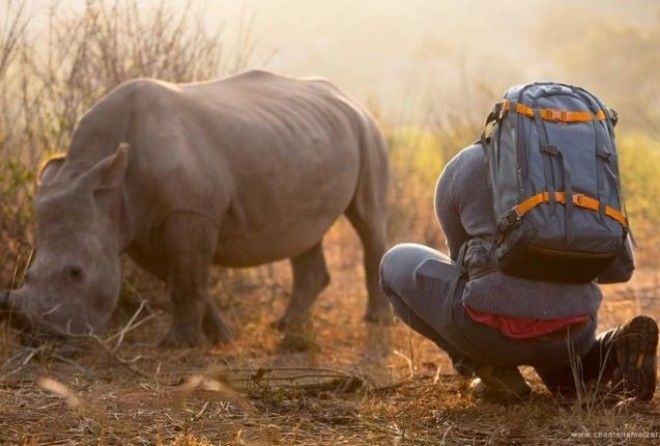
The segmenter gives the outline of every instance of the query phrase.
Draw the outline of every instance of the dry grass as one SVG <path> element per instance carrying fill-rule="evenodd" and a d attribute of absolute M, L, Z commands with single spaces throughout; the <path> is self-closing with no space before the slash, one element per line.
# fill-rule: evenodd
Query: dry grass
<path fill-rule="evenodd" d="M 368 326 L 361 321 L 365 303 L 358 243 L 344 220 L 326 237 L 327 253 L 333 281 L 315 305 L 312 335 L 316 347 L 300 353 L 281 350 L 281 335 L 268 325 L 282 311 L 289 294 L 290 276 L 285 262 L 238 277 L 225 275 L 214 289 L 239 337 L 231 345 L 172 351 L 161 350 L 155 345 L 166 329 L 167 315 L 143 307 L 141 315 L 129 325 L 126 316 L 117 315 L 112 335 L 92 340 L 78 340 L 66 346 L 21 347 L 14 334 L 4 329 L 0 343 L 0 444 L 131 444 L 222 445 L 409 444 L 654 444 L 653 439 L 578 439 L 572 434 L 589 432 L 658 433 L 659 397 L 644 405 L 624 401 L 618 405 L 588 398 L 582 406 L 550 397 L 532 370 L 524 370 L 536 393 L 532 400 L 518 405 L 502 406 L 477 401 L 467 393 L 467 382 L 453 375 L 448 358 L 438 348 L 400 323 L 391 329 Z M 660 318 L 654 298 L 660 287 L 657 274 L 641 270 L 633 283 L 609 288 L 601 314 L 601 328 L 608 328 L 641 311 Z M 125 336 L 119 341 L 122 328 Z"/>
<path fill-rule="evenodd" d="M 308 444 L 387 445 L 480 444 L 654 444 L 657 439 L 574 437 L 572 433 L 660 433 L 658 396 L 648 405 L 606 403 L 586 395 L 583 405 L 551 398 L 531 369 L 524 372 L 537 392 L 530 402 L 504 407 L 478 401 L 468 395 L 466 382 L 452 374 L 450 361 L 437 347 L 400 323 L 390 329 L 368 326 L 361 319 L 366 304 L 360 248 L 348 224 L 342 219 L 324 240 L 333 282 L 314 306 L 313 326 L 300 337 L 285 339 L 268 325 L 282 312 L 290 293 L 290 274 L 286 261 L 246 271 L 214 271 L 214 294 L 239 337 L 230 345 L 167 352 L 155 346 L 167 327 L 167 290 L 127 262 L 122 298 L 109 336 L 76 338 L 65 344 L 24 346 L 13 332 L 0 324 L 0 444 L 152 444 L 185 445 Z M 21 0 L 5 2 L 7 22 L 0 21 L 0 202 L 0 287 L 17 286 L 31 254 L 31 201 L 36 164 L 48 152 L 63 150 L 81 113 L 110 88 L 130 77 L 151 76 L 177 81 L 205 79 L 242 69 L 249 60 L 253 48 L 247 20 L 240 33 L 235 50 L 229 50 L 218 36 L 205 34 L 190 15 L 173 15 L 167 1 L 150 2 L 151 13 L 145 15 L 137 0 L 92 1 L 81 16 L 54 8 L 44 49 L 38 53 L 22 35 L 29 18 Z M 433 183 L 447 158 L 478 135 L 484 101 L 495 95 L 486 87 L 466 81 L 462 88 L 475 94 L 463 101 L 458 118 L 430 109 L 426 127 L 387 126 L 393 170 L 389 221 L 393 241 L 416 241 L 439 247 L 442 239 L 432 209 Z M 641 312 L 660 318 L 655 299 L 659 291 L 657 238 L 654 229 L 660 221 L 660 212 L 645 197 L 657 197 L 658 141 L 628 137 L 622 144 L 631 211 L 639 230 L 642 268 L 631 283 L 606 288 L 606 298 L 599 318 L 603 330 Z"/>

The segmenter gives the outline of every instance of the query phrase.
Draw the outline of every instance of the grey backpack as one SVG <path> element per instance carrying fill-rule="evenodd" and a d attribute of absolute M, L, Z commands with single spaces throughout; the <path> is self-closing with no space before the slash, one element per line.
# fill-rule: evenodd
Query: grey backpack
<path fill-rule="evenodd" d="M 481 141 L 487 160 L 498 232 L 495 241 L 495 255 L 500 269 L 507 274 L 530 279 L 578 283 L 592 281 L 622 251 L 628 232 L 628 223 L 622 203 L 614 128 L 617 118 L 615 111 L 605 107 L 599 99 L 582 88 L 563 84 L 542 82 L 512 87 L 504 95 L 503 101 L 497 104 L 489 115 Z"/>

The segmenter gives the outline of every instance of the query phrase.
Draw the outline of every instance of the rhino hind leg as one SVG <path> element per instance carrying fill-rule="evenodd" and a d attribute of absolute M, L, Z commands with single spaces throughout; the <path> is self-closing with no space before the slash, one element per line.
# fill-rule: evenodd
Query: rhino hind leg
<path fill-rule="evenodd" d="M 168 347 L 192 347 L 204 343 L 206 337 L 213 342 L 226 341 L 231 338 L 231 332 L 211 298 L 207 285 L 208 273 L 215 249 L 217 237 L 217 229 L 206 218 L 185 214 L 173 214 L 168 218 L 163 229 L 163 243 L 166 249 L 168 266 L 168 275 L 167 279 L 170 289 L 172 304 L 172 320 L 170 328 L 161 345 Z"/>
<path fill-rule="evenodd" d="M 384 206 L 386 199 L 384 191 L 386 187 L 382 187 L 366 182 L 366 184 L 361 184 L 354 199 L 346 213 L 347 217 L 356 231 L 362 243 L 364 252 L 363 259 L 368 297 L 367 310 L 365 316 L 367 322 L 383 325 L 391 325 L 394 320 L 390 305 L 380 289 L 379 272 L 379 264 L 387 248 L 386 212 Z"/>
<path fill-rule="evenodd" d="M 321 241 L 310 249 L 295 257 L 291 258 L 291 262 L 293 274 L 293 291 L 284 315 L 273 324 L 280 330 L 296 330 L 303 329 L 308 325 L 309 321 L 311 306 L 321 292 L 330 282 L 330 277 L 326 265 Z"/>

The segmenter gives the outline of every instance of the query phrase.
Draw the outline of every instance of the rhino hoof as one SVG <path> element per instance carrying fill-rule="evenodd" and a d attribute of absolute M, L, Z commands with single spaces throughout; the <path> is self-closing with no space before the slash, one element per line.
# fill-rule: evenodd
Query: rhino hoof
<path fill-rule="evenodd" d="M 293 332 L 287 330 L 283 335 L 277 347 L 279 351 L 289 353 L 318 351 L 319 347 L 314 334 L 312 331 L 305 331 Z"/>
<path fill-rule="evenodd" d="M 283 331 L 286 329 L 287 323 L 286 319 L 284 317 L 278 318 L 280 319 L 275 320 L 270 323 L 270 327 L 279 331 Z"/>
<path fill-rule="evenodd" d="M 231 329 L 224 323 L 220 324 L 208 323 L 206 321 L 203 327 L 204 333 L 209 341 L 214 345 L 217 344 L 222 344 L 230 342 L 234 339 L 234 335 Z"/>
<path fill-rule="evenodd" d="M 160 343 L 160 346 L 164 348 L 187 348 L 199 346 L 204 343 L 204 337 L 200 330 L 191 326 L 172 326 L 167 334 Z"/>
<path fill-rule="evenodd" d="M 207 338 L 213 345 L 230 342 L 235 338 L 229 325 L 218 309 L 213 301 L 207 302 L 206 311 L 203 321 L 202 326 L 203 331 Z"/>
<path fill-rule="evenodd" d="M 270 324 L 272 328 L 274 328 L 282 332 L 294 332 L 307 331 L 310 329 L 311 323 L 309 317 L 297 318 L 292 317 L 288 317 L 285 315 Z"/>
<path fill-rule="evenodd" d="M 365 315 L 364 318 L 366 322 L 382 326 L 389 326 L 394 325 L 395 319 L 393 314 L 388 304 L 388 306 L 382 308 L 374 309 L 369 309 Z"/>

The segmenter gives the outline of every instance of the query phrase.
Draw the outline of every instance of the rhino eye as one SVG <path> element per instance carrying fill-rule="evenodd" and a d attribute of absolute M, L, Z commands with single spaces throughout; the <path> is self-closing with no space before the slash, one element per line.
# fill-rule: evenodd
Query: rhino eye
<path fill-rule="evenodd" d="M 83 276 L 83 272 L 81 267 L 77 266 L 71 266 L 67 268 L 66 273 L 69 278 L 74 281 L 78 282 L 82 280 Z"/>

